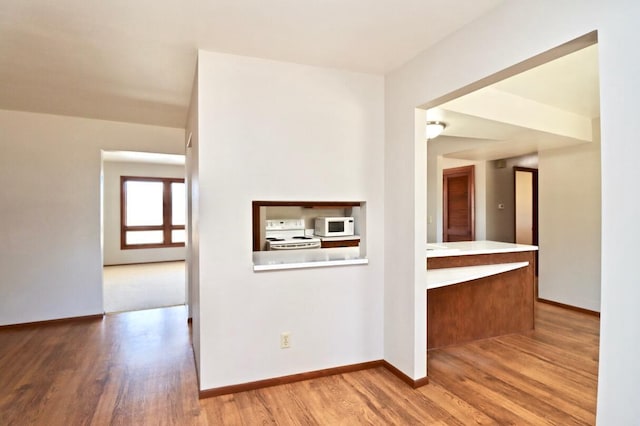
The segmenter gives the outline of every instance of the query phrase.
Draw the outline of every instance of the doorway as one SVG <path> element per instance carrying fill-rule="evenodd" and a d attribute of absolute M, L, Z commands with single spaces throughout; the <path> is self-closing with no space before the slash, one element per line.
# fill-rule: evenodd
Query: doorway
<path fill-rule="evenodd" d="M 513 167 L 514 179 L 514 208 L 515 242 L 519 244 L 533 245 L 538 246 L 538 173 L 538 169 L 516 166 Z M 536 253 L 536 261 L 535 270 L 536 276 L 538 276 L 539 262 L 538 250 Z M 536 288 L 536 297 L 537 295 L 537 286 Z"/>
<path fill-rule="evenodd" d="M 486 232 L 488 240 L 539 245 L 538 230 L 538 169 L 505 167 L 505 160 L 536 154 L 540 156 L 541 185 L 542 257 L 543 267 L 540 278 L 539 297 L 545 301 L 595 314 L 599 306 L 599 214 L 601 206 L 599 188 L 599 143 L 598 60 L 596 40 L 586 36 L 582 42 L 589 42 L 592 46 L 575 50 L 544 66 L 478 90 L 467 96 L 425 105 L 425 114 L 420 120 L 446 122 L 447 128 L 436 140 L 427 140 L 427 225 L 431 224 L 430 218 L 442 215 L 443 224 L 442 235 L 445 236 L 446 202 L 438 212 L 433 189 L 441 181 L 444 196 L 446 181 L 437 175 L 439 159 L 444 157 L 488 165 L 486 179 L 480 176 L 476 179 L 478 215 L 482 214 L 483 189 L 488 220 Z M 538 120 L 535 110 L 547 111 L 546 105 L 550 105 L 551 116 L 564 123 L 563 110 L 581 116 L 581 126 L 563 127 L 564 133 L 554 133 L 554 129 L 546 127 L 549 120 Z M 581 86 L 579 99 L 559 96 L 575 86 Z M 482 236 L 483 226 L 479 220 L 475 232 Z M 495 108 L 488 107 L 491 100 L 496 100 Z M 536 276 L 540 270 L 536 253 Z M 534 296 L 538 298 L 537 279 Z M 567 115 L 566 123 L 571 123 L 571 116 Z M 562 100 L 564 105 L 553 104 Z M 512 185 L 521 187 L 518 192 Z M 576 42 L 575 47 L 585 46 Z"/>
<path fill-rule="evenodd" d="M 538 245 L 538 170 L 536 169 L 514 166 L 514 185 L 515 193 L 514 197 L 515 205 L 515 242 L 519 244 Z"/>
<path fill-rule="evenodd" d="M 101 188 L 103 289 L 103 308 L 106 313 L 147 309 L 186 304 L 187 294 L 185 274 L 184 219 L 185 206 L 180 201 L 185 198 L 183 183 L 179 183 L 185 176 L 185 155 L 120 151 L 103 151 Z"/>

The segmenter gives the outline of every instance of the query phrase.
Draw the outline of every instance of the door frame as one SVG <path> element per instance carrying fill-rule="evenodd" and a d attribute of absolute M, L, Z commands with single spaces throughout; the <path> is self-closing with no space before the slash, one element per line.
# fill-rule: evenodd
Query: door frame
<path fill-rule="evenodd" d="M 516 207 L 516 199 L 517 195 L 516 186 L 516 172 L 527 172 L 532 174 L 532 229 L 532 245 L 539 246 L 539 239 L 538 235 L 539 231 L 538 192 L 538 169 L 518 166 L 513 166 L 514 201 L 514 211 L 513 209 L 514 218 L 513 222 L 514 228 L 514 243 L 517 232 L 517 225 L 516 220 L 517 216 Z M 539 263 L 538 258 L 539 249 L 535 254 L 536 261 L 535 270 L 536 277 L 538 275 Z M 536 298 L 537 296 L 537 285 L 536 287 Z"/>
<path fill-rule="evenodd" d="M 442 173 L 443 193 L 443 218 L 442 241 L 447 242 L 449 237 L 447 229 L 448 229 L 448 183 L 447 179 L 450 177 L 463 176 L 468 176 L 467 202 L 469 213 L 471 241 L 475 241 L 475 165 L 469 165 L 453 168 L 443 169 Z"/>

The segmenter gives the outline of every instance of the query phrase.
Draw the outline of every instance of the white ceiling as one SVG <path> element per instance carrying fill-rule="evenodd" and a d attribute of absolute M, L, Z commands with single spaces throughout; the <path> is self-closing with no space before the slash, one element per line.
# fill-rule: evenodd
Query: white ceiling
<path fill-rule="evenodd" d="M 197 48 L 370 73 L 383 74 L 403 64 L 421 51 L 487 12 L 503 0 L 226 0 L 116 0 L 102 1 L 80 0 L 0 0 L 0 108 L 144 123 L 176 127 L 184 127 L 195 68 Z"/>
<path fill-rule="evenodd" d="M 472 160 L 491 160 L 518 156 L 593 141 L 592 121 L 600 116 L 599 93 L 598 48 L 595 44 L 487 87 L 448 102 L 427 111 L 427 119 L 447 122 L 447 127 L 441 136 L 429 142 L 436 153 L 451 157 Z"/>

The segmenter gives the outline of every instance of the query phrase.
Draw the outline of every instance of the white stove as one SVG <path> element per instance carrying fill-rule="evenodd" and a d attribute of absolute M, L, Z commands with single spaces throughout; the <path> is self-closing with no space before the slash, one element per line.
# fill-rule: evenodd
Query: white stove
<path fill-rule="evenodd" d="M 309 236 L 305 234 L 305 225 L 303 219 L 270 219 L 266 221 L 265 237 L 267 250 L 287 250 L 306 249 L 321 248 L 321 240 L 315 237 Z"/>

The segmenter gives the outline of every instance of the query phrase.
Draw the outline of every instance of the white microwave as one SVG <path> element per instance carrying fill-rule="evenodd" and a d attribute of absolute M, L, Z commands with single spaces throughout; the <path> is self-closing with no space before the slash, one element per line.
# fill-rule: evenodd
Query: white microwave
<path fill-rule="evenodd" d="M 317 217 L 315 220 L 315 235 L 324 237 L 341 236 L 350 236 L 354 235 L 354 217 Z"/>

